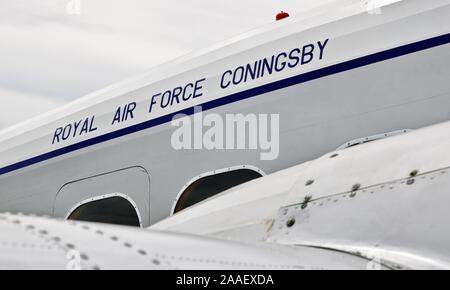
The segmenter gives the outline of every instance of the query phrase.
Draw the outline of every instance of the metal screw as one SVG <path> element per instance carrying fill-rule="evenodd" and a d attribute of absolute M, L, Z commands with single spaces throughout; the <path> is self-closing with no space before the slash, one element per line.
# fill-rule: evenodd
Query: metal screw
<path fill-rule="evenodd" d="M 413 177 L 417 176 L 418 172 L 418 170 L 414 170 L 410 173 L 410 177 Z"/>
<path fill-rule="evenodd" d="M 295 218 L 293 218 L 289 219 L 286 223 L 286 226 L 289 228 L 293 226 L 294 226 L 295 222 L 296 222 Z"/>
<path fill-rule="evenodd" d="M 304 200 L 301 205 L 301 208 L 304 209 L 308 206 L 308 203 L 312 200 L 312 196 L 310 195 L 308 195 L 304 197 Z"/>

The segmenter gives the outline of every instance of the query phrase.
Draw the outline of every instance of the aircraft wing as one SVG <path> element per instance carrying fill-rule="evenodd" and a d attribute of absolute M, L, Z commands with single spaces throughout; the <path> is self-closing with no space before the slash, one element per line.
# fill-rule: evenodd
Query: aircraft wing
<path fill-rule="evenodd" d="M 0 269 L 126 269 L 150 269 L 154 270 L 171 269 L 193 270 L 198 269 L 239 269 L 278 270 L 309 269 L 364 269 L 368 261 L 359 257 L 338 252 L 307 247 L 278 246 L 274 244 L 242 243 L 192 235 L 143 230 L 138 228 L 81 222 L 65 221 L 33 216 L 2 214 L 0 218 Z"/>

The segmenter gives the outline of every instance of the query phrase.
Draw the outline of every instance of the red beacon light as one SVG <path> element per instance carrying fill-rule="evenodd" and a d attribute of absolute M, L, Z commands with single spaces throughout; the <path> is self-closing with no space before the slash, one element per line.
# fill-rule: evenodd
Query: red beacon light
<path fill-rule="evenodd" d="M 289 14 L 286 12 L 282 11 L 276 15 L 276 21 L 279 21 L 289 17 Z"/>

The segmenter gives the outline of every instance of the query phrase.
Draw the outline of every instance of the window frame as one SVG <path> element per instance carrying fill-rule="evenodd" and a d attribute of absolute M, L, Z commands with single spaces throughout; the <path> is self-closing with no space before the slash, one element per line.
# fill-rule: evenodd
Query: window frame
<path fill-rule="evenodd" d="M 219 169 L 203 173 L 193 178 L 183 186 L 177 195 L 174 201 L 170 212 L 170 216 L 174 215 L 178 202 L 189 187 L 196 182 L 201 179 L 228 172 L 240 170 L 250 170 L 260 174 L 262 178 L 263 177 L 267 174 L 261 169 L 255 166 L 251 165 L 236 165 L 238 166 L 233 166 Z"/>

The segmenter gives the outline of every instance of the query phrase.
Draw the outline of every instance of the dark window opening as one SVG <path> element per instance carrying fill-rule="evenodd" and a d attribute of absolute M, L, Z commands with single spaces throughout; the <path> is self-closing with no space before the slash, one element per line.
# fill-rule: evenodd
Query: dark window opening
<path fill-rule="evenodd" d="M 198 180 L 191 184 L 183 193 L 180 197 L 176 205 L 174 212 L 175 213 L 180 211 L 204 200 L 215 195 L 233 187 L 252 180 L 261 177 L 262 175 L 255 171 L 247 169 L 236 170 L 227 172 L 205 177 Z"/>
<path fill-rule="evenodd" d="M 113 197 L 91 202 L 80 206 L 69 216 L 68 220 L 74 220 L 94 222 L 112 224 L 132 226 L 140 227 L 139 217 L 133 205 L 125 199 L 121 197 Z"/>

